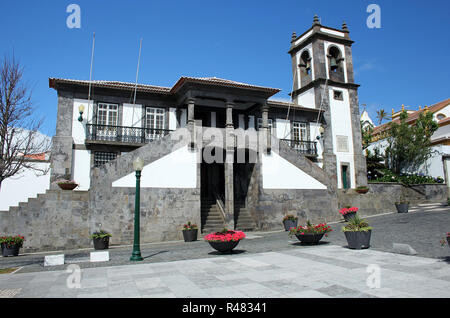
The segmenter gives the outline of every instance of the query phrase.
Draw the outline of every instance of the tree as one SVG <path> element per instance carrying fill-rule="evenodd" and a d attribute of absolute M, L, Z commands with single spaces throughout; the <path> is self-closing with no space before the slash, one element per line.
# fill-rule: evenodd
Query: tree
<path fill-rule="evenodd" d="M 415 122 L 410 124 L 406 122 L 408 115 L 405 109 L 400 115 L 400 123 L 393 122 L 389 123 L 389 128 L 387 141 L 388 145 L 385 152 L 387 165 L 391 171 L 397 174 L 410 172 L 414 172 L 431 157 L 435 154 L 431 146 L 431 137 L 438 128 L 438 124 L 433 119 L 433 114 L 428 111 L 421 112 L 418 118 Z"/>
<path fill-rule="evenodd" d="M 388 119 L 389 117 L 387 113 L 382 109 L 377 111 L 377 115 L 376 117 L 378 120 L 378 125 L 381 125 L 382 121 Z"/>
<path fill-rule="evenodd" d="M 367 148 L 370 144 L 372 139 L 372 135 L 373 129 L 371 125 L 367 125 L 364 127 L 362 119 L 360 122 L 361 126 L 362 140 L 362 148 L 363 150 Z"/>
<path fill-rule="evenodd" d="M 35 111 L 31 97 L 31 91 L 28 86 L 24 83 L 23 76 L 23 69 L 15 59 L 14 57 L 10 58 L 5 56 L 0 62 L 0 189 L 3 181 L 8 178 L 21 173 L 26 169 L 32 169 L 39 173 L 44 173 L 48 172 L 41 169 L 29 158 L 36 154 L 46 152 L 50 149 L 49 140 L 39 137 L 43 136 L 38 132 L 43 122 L 43 119 L 37 119 L 33 112 Z"/>

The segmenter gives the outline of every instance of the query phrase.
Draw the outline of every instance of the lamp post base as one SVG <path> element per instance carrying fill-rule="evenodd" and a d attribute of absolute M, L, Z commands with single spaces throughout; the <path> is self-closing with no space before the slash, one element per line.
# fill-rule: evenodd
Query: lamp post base
<path fill-rule="evenodd" d="M 133 252 L 131 258 L 130 256 L 130 261 L 142 261 L 143 259 L 140 252 Z"/>

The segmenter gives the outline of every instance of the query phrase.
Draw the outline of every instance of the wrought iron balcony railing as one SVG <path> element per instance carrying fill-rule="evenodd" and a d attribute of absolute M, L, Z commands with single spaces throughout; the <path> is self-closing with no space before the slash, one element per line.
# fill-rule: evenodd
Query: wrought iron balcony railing
<path fill-rule="evenodd" d="M 317 145 L 315 141 L 292 140 L 288 139 L 282 139 L 280 140 L 284 142 L 287 144 L 292 148 L 301 153 L 308 156 L 317 156 Z"/>
<path fill-rule="evenodd" d="M 146 128 L 132 127 L 120 126 L 116 126 L 93 124 L 86 124 L 86 140 L 93 141 L 107 141 L 114 142 L 137 143 L 142 144 L 147 143 L 154 140 L 159 139 L 170 133 L 171 130 L 162 129 Z"/>

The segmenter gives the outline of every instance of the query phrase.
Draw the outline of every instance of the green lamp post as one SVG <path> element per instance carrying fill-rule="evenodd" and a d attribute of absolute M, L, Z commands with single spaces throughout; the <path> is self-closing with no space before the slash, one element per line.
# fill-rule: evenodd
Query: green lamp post
<path fill-rule="evenodd" d="M 143 160 L 138 156 L 133 163 L 133 167 L 136 173 L 136 182 L 135 205 L 134 228 L 134 240 L 132 256 L 130 257 L 130 261 L 142 261 L 143 259 L 141 255 L 140 246 L 140 184 L 141 172 L 143 168 L 144 164 Z"/>

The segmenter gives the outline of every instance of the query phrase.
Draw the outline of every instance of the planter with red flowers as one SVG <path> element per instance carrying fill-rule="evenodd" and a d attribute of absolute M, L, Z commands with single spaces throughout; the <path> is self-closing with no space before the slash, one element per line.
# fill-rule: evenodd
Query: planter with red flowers
<path fill-rule="evenodd" d="M 309 221 L 307 221 L 306 225 L 302 226 L 294 227 L 290 228 L 289 237 L 295 235 L 300 242 L 304 244 L 318 244 L 323 237 L 323 236 L 327 236 L 327 233 L 333 230 L 325 223 L 321 223 L 317 225 L 313 224 Z"/>
<path fill-rule="evenodd" d="M 240 231 L 235 231 L 224 228 L 222 231 L 208 234 L 203 239 L 208 242 L 213 248 L 222 253 L 231 253 L 234 248 L 238 245 L 241 240 L 245 238 L 245 234 Z"/>
<path fill-rule="evenodd" d="M 446 235 L 447 236 L 440 241 L 440 242 L 442 246 L 444 246 L 446 241 L 450 248 L 450 232 L 447 232 Z"/>
<path fill-rule="evenodd" d="M 59 180 L 56 182 L 59 187 L 63 190 L 74 190 L 79 184 L 72 180 Z"/>
<path fill-rule="evenodd" d="M 198 232 L 198 227 L 197 225 L 192 223 L 190 221 L 183 225 L 182 233 L 183 231 L 183 237 L 185 242 L 190 242 L 195 241 L 197 240 Z"/>
<path fill-rule="evenodd" d="M 356 214 L 342 229 L 344 233 L 347 240 L 348 246 L 351 249 L 365 249 L 370 247 L 370 241 L 371 237 L 372 229 L 366 221 L 362 219 Z"/>
<path fill-rule="evenodd" d="M 20 248 L 23 246 L 23 243 L 25 239 L 24 236 L 18 235 L 14 236 L 6 236 L 0 237 L 0 241 L 2 253 L 2 256 L 6 257 L 9 256 L 18 256 Z"/>
<path fill-rule="evenodd" d="M 358 207 L 352 207 L 348 206 L 344 208 L 343 207 L 340 211 L 339 209 L 339 213 L 343 216 L 345 221 L 347 222 L 356 215 L 357 211 L 358 211 Z"/>

